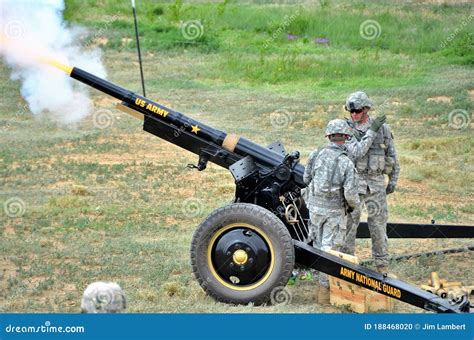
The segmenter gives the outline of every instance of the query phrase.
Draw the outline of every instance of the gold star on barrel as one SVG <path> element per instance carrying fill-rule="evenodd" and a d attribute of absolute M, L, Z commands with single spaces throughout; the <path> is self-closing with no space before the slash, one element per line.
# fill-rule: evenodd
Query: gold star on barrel
<path fill-rule="evenodd" d="M 192 127 L 192 131 L 190 132 L 197 134 L 199 130 L 200 131 L 201 129 L 197 126 L 199 125 L 192 125 L 194 126 L 190 126 Z"/>

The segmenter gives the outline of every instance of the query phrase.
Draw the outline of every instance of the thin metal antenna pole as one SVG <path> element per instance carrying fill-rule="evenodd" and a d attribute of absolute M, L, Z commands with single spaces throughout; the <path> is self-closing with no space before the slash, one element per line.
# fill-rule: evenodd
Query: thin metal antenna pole
<path fill-rule="evenodd" d="M 143 96 L 146 97 L 145 85 L 144 81 L 144 77 L 142 63 L 140 46 L 139 39 L 138 28 L 137 21 L 135 4 L 135 0 L 131 0 L 134 19 L 135 32 L 136 38 L 137 47 L 139 63 L 140 71 Z"/>

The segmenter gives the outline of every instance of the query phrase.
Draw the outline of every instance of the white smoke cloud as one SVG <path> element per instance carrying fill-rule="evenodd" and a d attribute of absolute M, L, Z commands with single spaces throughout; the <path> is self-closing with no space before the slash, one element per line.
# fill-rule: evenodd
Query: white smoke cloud
<path fill-rule="evenodd" d="M 62 13 L 65 7 L 63 0 L 0 0 L 0 55 L 4 61 L 12 70 L 11 79 L 21 81 L 21 94 L 28 103 L 30 109 L 33 114 L 44 113 L 58 122 L 67 124 L 77 122 L 89 114 L 93 105 L 88 95 L 88 88 L 69 77 L 66 73 L 39 62 L 40 58 L 51 58 L 67 65 L 80 67 L 104 79 L 106 75 L 105 69 L 101 62 L 100 50 L 90 50 L 80 46 L 81 37 L 85 37 L 87 32 L 82 28 L 70 26 L 63 20 Z"/>

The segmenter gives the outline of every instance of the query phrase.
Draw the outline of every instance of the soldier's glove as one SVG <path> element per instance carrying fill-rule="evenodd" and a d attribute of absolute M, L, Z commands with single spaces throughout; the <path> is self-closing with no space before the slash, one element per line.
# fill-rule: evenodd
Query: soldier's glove
<path fill-rule="evenodd" d="M 375 132 L 378 132 L 381 127 L 385 122 L 386 121 L 386 117 L 385 115 L 381 115 L 381 116 L 376 117 L 373 121 L 371 126 L 370 129 Z"/>
<path fill-rule="evenodd" d="M 396 184 L 394 183 L 389 183 L 386 188 L 386 194 L 390 194 L 394 192 L 396 187 Z"/>

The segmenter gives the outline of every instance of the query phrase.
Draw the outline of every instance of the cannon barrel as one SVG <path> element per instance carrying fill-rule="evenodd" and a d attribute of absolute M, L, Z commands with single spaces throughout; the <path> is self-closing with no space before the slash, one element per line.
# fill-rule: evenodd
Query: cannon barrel
<path fill-rule="evenodd" d="M 147 98 L 143 97 L 83 70 L 74 66 L 69 73 L 71 77 L 98 90 L 118 99 L 127 104 L 129 107 L 146 115 L 156 117 L 174 125 L 180 129 L 193 133 L 200 137 L 242 157 L 250 156 L 254 158 L 257 163 L 267 167 L 273 168 L 282 163 L 284 156 L 280 154 L 259 145 L 245 138 L 233 134 L 229 134 L 201 123 L 178 112 L 170 109 Z M 295 180 L 298 184 L 303 185 L 303 179 L 304 168 L 301 164 L 297 164 L 294 170 L 295 176 Z"/>
<path fill-rule="evenodd" d="M 129 105 L 132 108 L 144 114 L 152 115 L 156 115 L 168 122 L 172 123 L 178 127 L 191 130 L 193 125 L 199 127 L 199 136 L 220 145 L 222 144 L 227 134 L 223 132 L 205 125 L 186 116 L 178 112 L 172 110 L 164 106 L 132 92 L 74 66 L 70 74 L 71 77 L 98 90 L 118 99 Z"/>

